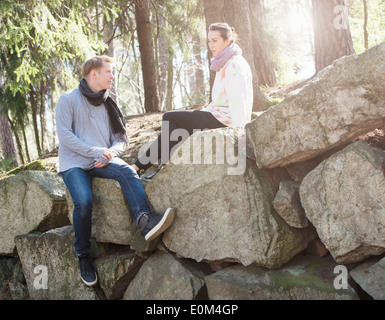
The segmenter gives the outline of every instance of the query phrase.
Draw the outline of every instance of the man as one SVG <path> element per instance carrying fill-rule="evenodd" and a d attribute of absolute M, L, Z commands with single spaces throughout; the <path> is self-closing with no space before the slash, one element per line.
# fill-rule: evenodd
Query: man
<path fill-rule="evenodd" d="M 82 72 L 83 78 L 78 88 L 65 93 L 59 99 L 56 110 L 56 124 L 59 141 L 59 160 L 60 172 L 74 202 L 73 223 L 75 234 L 74 248 L 78 258 L 81 276 L 85 284 L 91 286 L 97 283 L 97 276 L 89 256 L 92 218 L 91 176 L 118 180 L 133 214 L 134 221 L 141 229 L 143 235 L 147 241 L 151 241 L 158 236 L 170 226 L 174 217 L 174 210 L 170 208 L 160 215 L 151 213 L 144 189 L 135 170 L 118 157 L 124 150 L 127 139 L 123 115 L 109 94 L 113 78 L 113 59 L 106 56 L 96 56 L 86 61 L 82 66 Z"/>

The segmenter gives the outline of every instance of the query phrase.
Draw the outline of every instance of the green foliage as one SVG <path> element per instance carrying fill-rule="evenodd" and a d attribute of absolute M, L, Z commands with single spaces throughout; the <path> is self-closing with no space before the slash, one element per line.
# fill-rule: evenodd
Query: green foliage
<path fill-rule="evenodd" d="M 14 93 L 18 92 L 26 93 L 30 91 L 30 85 L 37 86 L 48 78 L 57 76 L 57 72 L 63 71 L 62 77 L 67 77 L 71 74 L 66 71 L 74 59 L 90 55 L 103 48 L 102 42 L 91 40 L 83 31 L 85 23 L 80 11 L 71 10 L 71 5 L 79 10 L 84 8 L 80 6 L 81 1 L 52 1 L 48 2 L 34 1 L 20 1 L 7 2 L 0 7 L 1 12 L 0 41 L 4 58 L 16 56 L 19 60 L 19 66 L 13 70 L 13 74 L 6 74 L 7 80 L 4 84 Z"/>
<path fill-rule="evenodd" d="M 368 23 L 367 27 L 368 37 L 368 48 L 385 41 L 385 2 L 382 0 L 371 0 L 367 1 L 368 11 Z M 354 46 L 356 53 L 361 53 L 366 50 L 364 42 L 364 8 L 362 0 L 348 0 L 349 8 L 349 22 Z"/>
<path fill-rule="evenodd" d="M 156 0 L 157 6 L 158 14 L 165 18 L 167 22 L 165 25 L 160 26 L 160 30 L 166 35 L 170 45 L 180 50 L 184 53 L 186 58 L 190 58 L 193 53 L 191 50 L 191 43 L 196 37 L 206 40 L 206 32 L 203 9 L 203 4 L 201 0 L 195 0 L 182 2 L 177 0 L 170 0 L 166 1 Z"/>
<path fill-rule="evenodd" d="M 164 23 L 158 24 L 158 29 L 154 28 L 154 32 L 159 32 L 167 42 L 167 46 L 168 54 L 173 56 L 174 76 L 174 80 L 173 84 L 174 88 L 178 84 L 182 85 L 180 79 L 182 76 L 186 79 L 190 78 L 194 79 L 198 68 L 206 71 L 207 65 L 200 66 L 197 59 L 195 57 L 199 55 L 202 60 L 207 56 L 206 35 L 206 30 L 204 18 L 203 0 L 194 0 L 182 2 L 175 0 L 171 0 L 167 1 L 157 0 L 154 14 L 164 19 Z M 206 102 L 207 98 L 206 90 L 203 87 L 198 90 L 189 90 L 185 88 L 181 103 L 183 106 L 194 105 L 198 105 Z M 183 86 L 189 86 L 191 83 L 184 83 Z"/>
<path fill-rule="evenodd" d="M 0 162 L 0 175 L 10 170 L 13 166 L 13 161 L 16 160 L 12 158 L 10 159 L 1 159 Z"/>
<path fill-rule="evenodd" d="M 92 37 L 89 31 L 87 16 L 88 5 L 97 1 L 63 0 L 40 1 L 36 0 L 0 1 L 0 73 L 4 81 L 3 87 L 0 94 L 0 101 L 10 122 L 12 131 L 16 135 L 21 132 L 25 135 L 25 128 L 29 120 L 29 114 L 32 113 L 33 127 L 37 151 L 41 154 L 44 139 L 38 136 L 44 136 L 44 132 L 38 132 L 39 128 L 38 124 L 42 125 L 40 116 L 45 113 L 46 101 L 50 99 L 58 89 L 61 91 L 70 89 L 79 79 L 79 65 L 86 57 L 103 51 L 107 46 L 97 37 Z M 29 152 L 26 145 L 27 158 L 29 158 Z"/>
<path fill-rule="evenodd" d="M 276 105 L 277 105 L 283 101 L 283 98 L 270 98 L 272 99 L 265 100 L 266 106 L 270 107 Z"/>
<path fill-rule="evenodd" d="M 26 96 L 19 91 L 13 92 L 12 93 L 11 86 L 4 86 L 0 88 L 0 102 L 2 105 L 4 114 L 7 114 L 12 126 L 16 128 L 21 127 L 28 121 L 27 116 L 28 112 L 27 105 Z M 7 57 L 0 51 L 0 66 L 9 76 L 10 81 L 16 81 L 16 74 L 14 71 L 18 68 L 21 63 L 21 59 L 18 59 L 15 53 Z"/>

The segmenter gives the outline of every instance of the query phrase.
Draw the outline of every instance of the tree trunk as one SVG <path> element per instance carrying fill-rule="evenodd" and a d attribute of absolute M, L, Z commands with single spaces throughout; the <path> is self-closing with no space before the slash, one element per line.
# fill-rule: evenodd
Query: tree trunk
<path fill-rule="evenodd" d="M 40 86 L 40 110 L 39 114 L 40 118 L 40 134 L 41 142 L 40 147 L 41 145 L 41 149 L 44 153 L 45 147 L 46 149 L 45 142 L 46 127 L 46 123 L 45 110 L 46 112 L 45 105 L 45 85 L 43 81 L 41 81 Z"/>
<path fill-rule="evenodd" d="M 364 12 L 364 22 L 363 26 L 364 34 L 364 44 L 366 51 L 369 47 L 369 36 L 367 27 L 368 25 L 368 7 L 367 0 L 363 0 Z"/>
<path fill-rule="evenodd" d="M 14 134 L 17 147 L 18 151 L 18 155 L 19 157 L 20 163 L 25 163 L 24 158 L 22 147 L 20 140 L 18 136 L 18 134 Z M 17 166 L 20 164 L 15 165 Z"/>
<path fill-rule="evenodd" d="M 3 109 L 1 103 L 0 104 L 0 142 L 2 150 L 3 157 L 6 159 L 13 159 L 15 160 L 11 163 L 15 166 L 16 166 L 18 165 L 16 157 L 16 149 L 14 143 L 11 129 L 10 124 L 6 115 L 4 114 Z M 3 85 L 3 80 L 0 76 L 0 89 Z"/>
<path fill-rule="evenodd" d="M 206 30 L 208 34 L 208 31 L 209 27 L 212 23 L 221 22 L 226 22 L 225 15 L 225 11 L 224 0 L 204 0 L 204 12 L 206 24 Z M 215 78 L 215 71 L 210 70 L 210 95 L 211 97 L 212 88 Z M 210 62 L 213 57 L 212 53 L 210 51 L 208 45 L 207 48 L 207 53 L 209 64 L 210 67 Z M 226 1 L 230 1 L 232 0 L 228 0 Z"/>
<path fill-rule="evenodd" d="M 346 55 L 350 55 L 355 53 L 351 36 L 348 19 L 348 10 L 344 0 L 312 0 L 312 4 L 314 27 L 315 55 L 315 67 L 317 73 L 324 68 L 332 64 L 333 61 Z"/>
<path fill-rule="evenodd" d="M 200 37 L 196 36 L 194 40 L 194 46 L 193 44 L 194 52 L 194 61 L 195 79 L 195 83 L 194 90 L 196 90 L 201 96 L 205 94 L 205 90 L 204 73 L 201 53 L 201 47 L 199 44 L 201 41 Z"/>
<path fill-rule="evenodd" d="M 166 92 L 167 88 L 167 75 L 169 56 L 169 46 L 167 38 L 163 32 L 164 27 L 166 27 L 167 21 L 162 15 L 158 15 L 158 24 L 159 30 L 157 34 L 158 54 L 159 73 L 158 86 L 159 90 L 160 110 L 166 110 L 167 100 L 166 102 L 167 94 Z"/>
<path fill-rule="evenodd" d="M 130 80 L 130 82 L 133 87 L 136 92 L 137 90 L 138 103 L 136 104 L 137 106 L 137 113 L 141 114 L 145 112 L 145 110 L 143 107 L 142 97 L 144 94 L 138 84 L 140 83 L 140 76 L 139 67 L 137 61 L 139 60 L 136 53 L 136 41 L 135 37 L 133 37 L 131 43 L 131 52 L 133 53 L 135 64 L 135 71 L 134 73 L 136 76 L 135 82 Z"/>
<path fill-rule="evenodd" d="M 35 137 L 35 141 L 38 154 L 39 158 L 42 154 L 42 151 L 41 151 L 39 135 L 38 126 L 37 113 L 38 115 L 38 108 L 37 103 L 35 97 L 35 92 L 32 85 L 30 85 L 30 101 L 32 113 L 33 127 Z"/>
<path fill-rule="evenodd" d="M 168 54 L 168 59 L 167 78 L 167 93 L 165 101 L 165 106 L 167 111 L 169 111 L 173 109 L 173 88 L 174 72 L 173 61 L 174 53 L 172 49 L 170 47 Z"/>
<path fill-rule="evenodd" d="M 154 51 L 152 39 L 152 33 L 149 15 L 149 0 L 135 0 L 135 15 L 137 27 L 137 32 L 140 52 L 141 54 L 141 60 L 145 98 L 145 108 L 146 112 L 159 112 L 159 100 L 157 87 L 156 66 L 155 67 Z"/>
<path fill-rule="evenodd" d="M 110 57 L 115 58 L 115 54 L 114 29 L 114 17 L 111 17 L 111 21 L 107 21 L 107 18 L 105 14 L 104 17 L 104 33 L 103 35 L 104 41 L 107 45 L 108 43 L 108 49 L 106 50 L 106 54 Z M 117 83 L 116 70 L 115 68 L 113 69 L 114 77 L 113 82 L 110 91 L 111 96 L 115 102 L 119 105 L 117 90 Z"/>
<path fill-rule="evenodd" d="M 207 31 L 210 24 L 218 22 L 227 22 L 230 26 L 235 28 L 235 30 L 239 36 L 239 44 L 243 51 L 243 56 L 249 64 L 253 75 L 253 86 L 254 96 L 253 111 L 260 111 L 265 109 L 264 97 L 259 87 L 258 77 L 254 61 L 253 44 L 252 20 L 256 18 L 251 16 L 250 2 L 255 0 L 204 0 L 204 8 Z M 214 80 L 215 73 L 211 72 L 211 87 Z M 212 57 L 211 52 L 209 52 L 209 61 Z"/>
<path fill-rule="evenodd" d="M 266 26 L 266 22 L 264 4 L 263 0 L 250 0 L 250 7 L 252 34 L 252 41 L 253 55 L 256 72 L 258 77 L 259 85 L 266 86 L 275 86 L 277 83 L 276 74 L 274 68 L 274 64 L 272 58 L 272 50 L 270 46 L 269 41 L 265 35 Z"/>
<path fill-rule="evenodd" d="M 56 124 L 55 115 L 55 96 L 56 80 L 55 80 L 51 82 L 54 83 L 55 83 L 51 92 L 50 101 L 50 107 L 52 126 L 52 140 L 51 149 L 54 149 L 56 145 L 56 127 L 55 122 Z"/>
<path fill-rule="evenodd" d="M 16 151 L 10 126 L 10 125 L 7 118 L 3 113 L 2 106 L 0 103 L 0 140 L 2 151 L 3 157 L 6 159 L 13 159 L 15 160 L 11 163 L 15 166 L 17 166 L 16 153 Z"/>
<path fill-rule="evenodd" d="M 28 163 L 31 162 L 31 157 L 30 159 L 29 151 L 28 142 L 25 130 L 25 127 L 22 127 L 22 132 L 23 138 L 27 160 Z"/>

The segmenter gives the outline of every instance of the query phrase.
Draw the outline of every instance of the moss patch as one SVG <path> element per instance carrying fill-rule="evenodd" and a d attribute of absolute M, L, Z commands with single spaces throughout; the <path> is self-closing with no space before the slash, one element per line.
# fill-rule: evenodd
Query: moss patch
<path fill-rule="evenodd" d="M 5 173 L 0 179 L 14 175 L 15 175 L 23 171 L 31 170 L 36 171 L 45 171 L 46 169 L 46 164 L 41 160 L 36 160 L 26 164 L 22 165 L 11 170 Z"/>

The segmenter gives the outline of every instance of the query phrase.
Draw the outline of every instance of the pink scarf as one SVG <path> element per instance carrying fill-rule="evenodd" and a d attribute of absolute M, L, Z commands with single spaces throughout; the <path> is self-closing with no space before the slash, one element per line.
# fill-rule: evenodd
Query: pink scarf
<path fill-rule="evenodd" d="M 221 52 L 220 52 L 218 56 L 213 58 L 211 61 L 211 64 L 210 69 L 219 72 L 224 66 L 232 56 L 238 55 L 242 55 L 242 49 L 236 44 L 231 44 Z"/>

